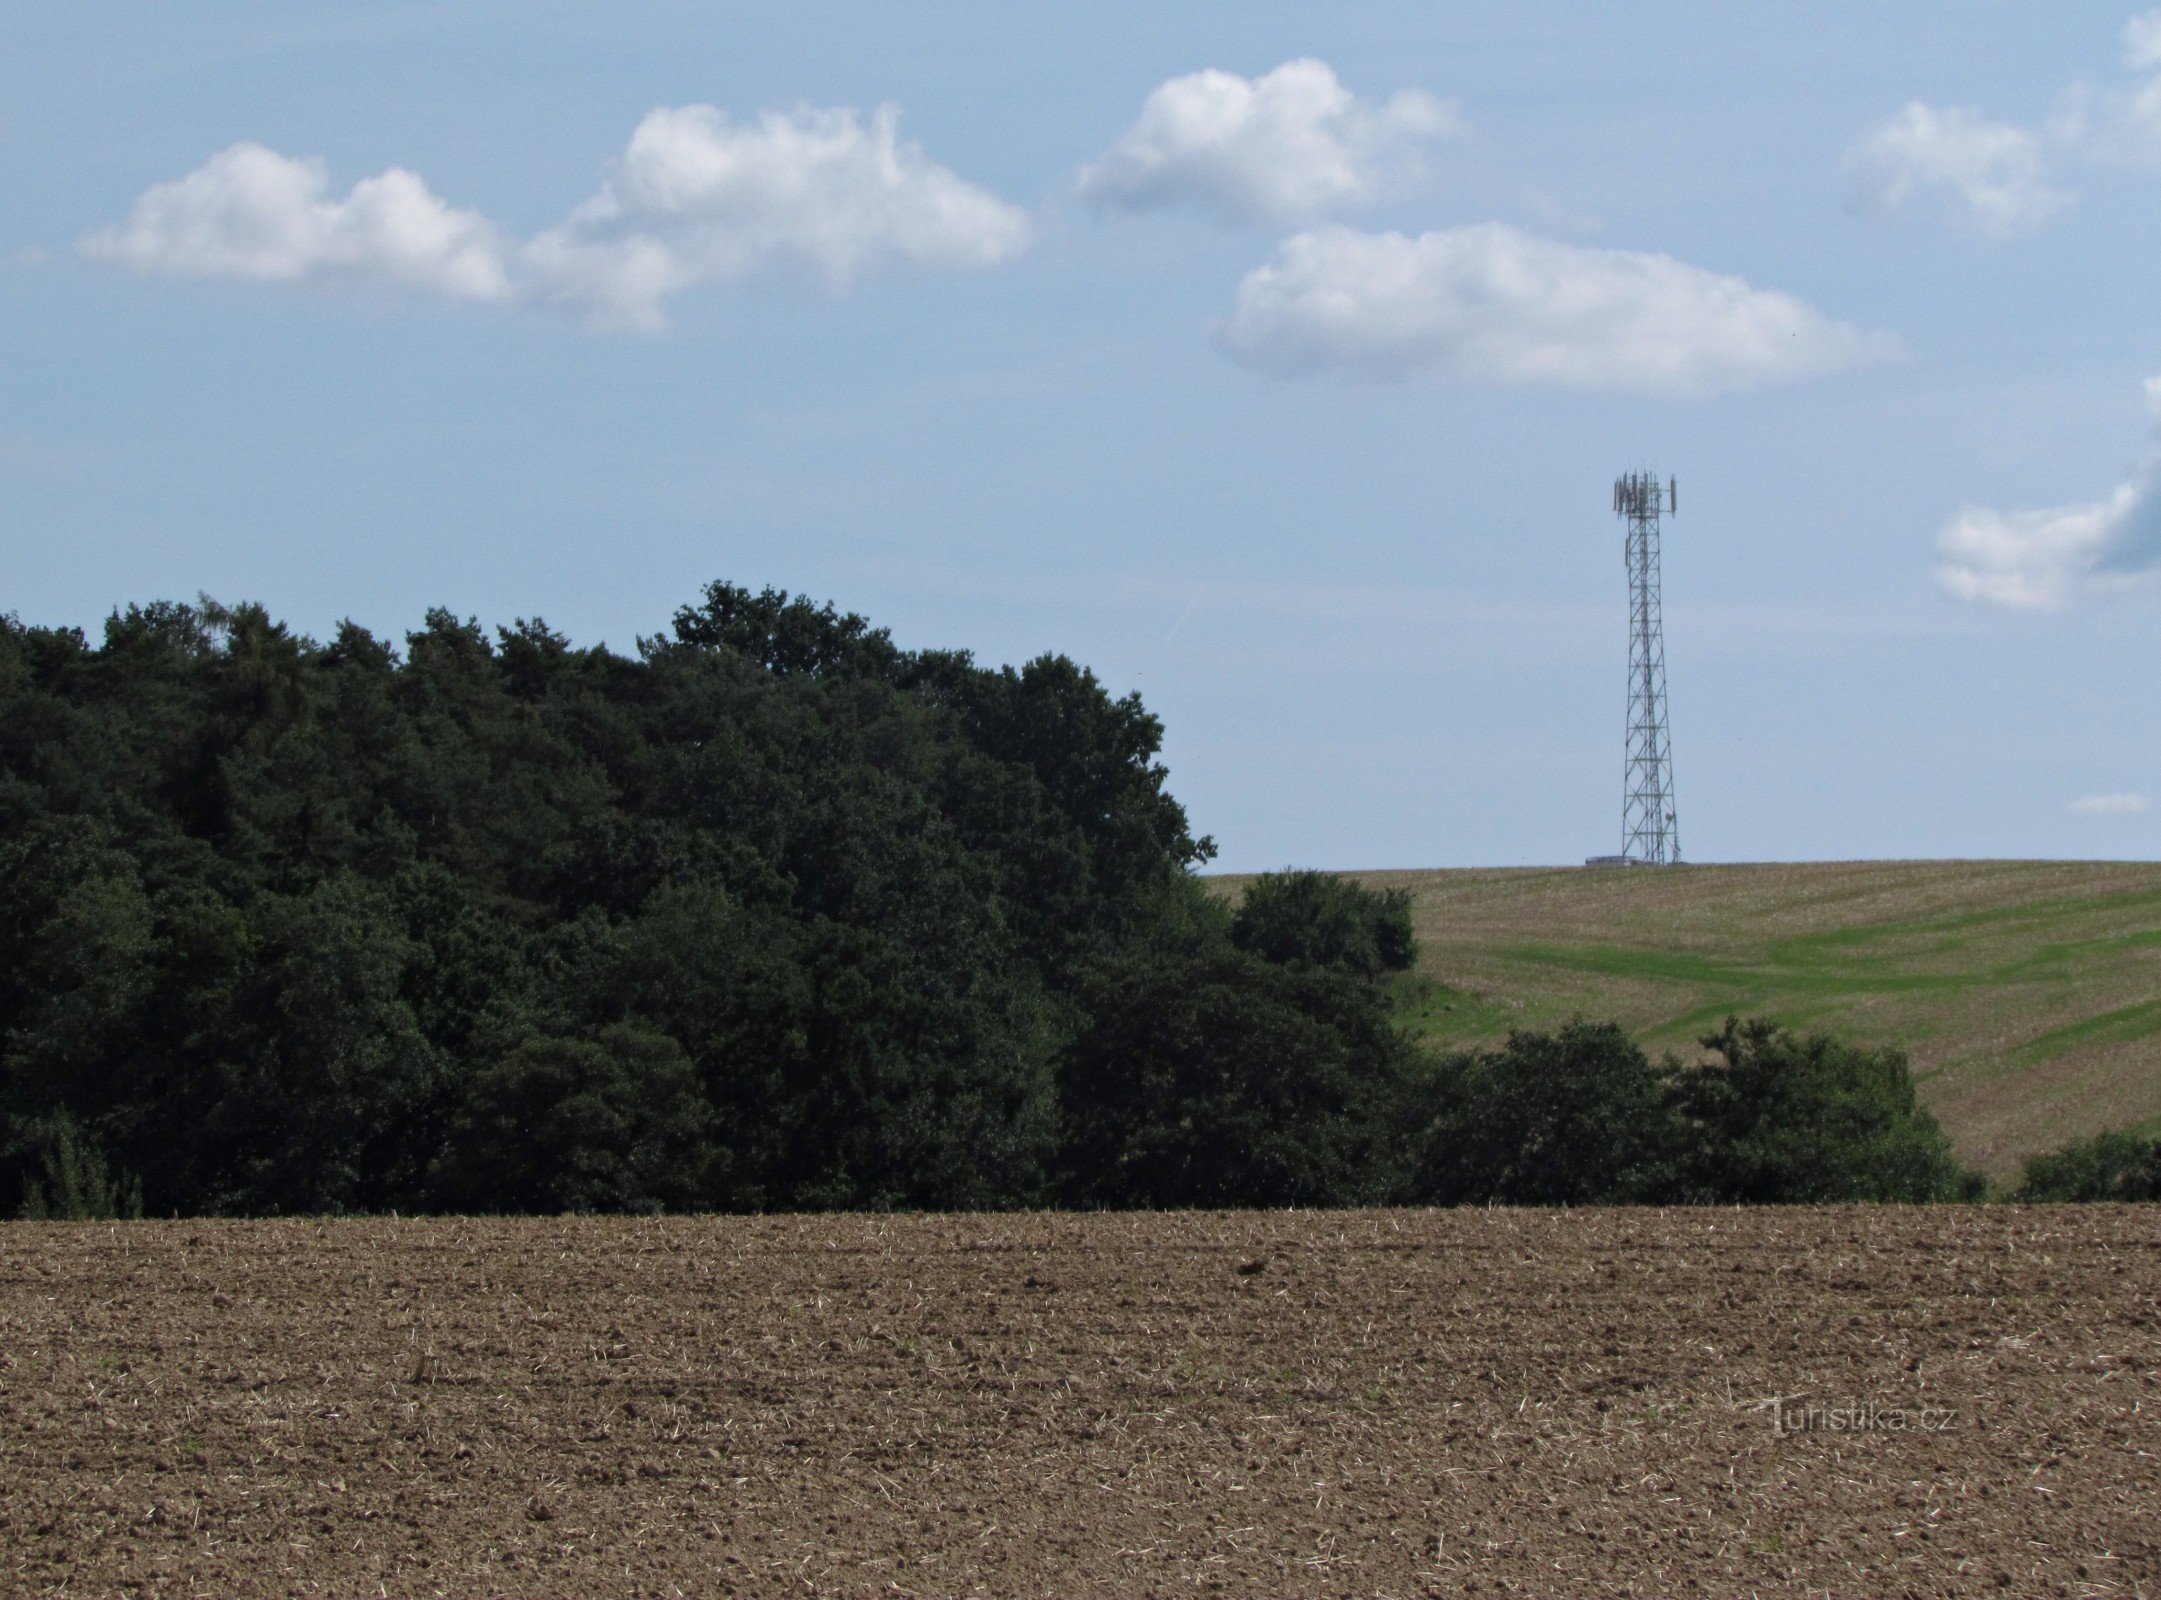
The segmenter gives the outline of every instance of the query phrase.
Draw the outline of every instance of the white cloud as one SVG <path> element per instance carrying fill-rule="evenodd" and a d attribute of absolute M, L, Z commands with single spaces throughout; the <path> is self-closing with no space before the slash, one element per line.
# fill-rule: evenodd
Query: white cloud
<path fill-rule="evenodd" d="M 2123 31 L 2123 62 L 2132 72 L 2146 75 L 2128 87 L 2074 83 L 2063 93 L 2061 109 L 2045 128 L 2046 135 L 2065 157 L 2075 156 L 2094 164 L 2137 167 L 2161 164 L 2161 11 L 2133 17 Z"/>
<path fill-rule="evenodd" d="M 155 186 L 139 197 L 126 220 L 83 241 L 88 254 L 148 271 L 277 282 L 330 281 L 383 284 L 475 300 L 503 299 L 510 294 L 501 239 L 484 217 L 446 206 L 417 175 L 396 167 L 356 184 L 343 199 L 332 199 L 322 163 L 289 158 L 258 144 L 242 142 L 219 153 L 182 179 Z"/>
<path fill-rule="evenodd" d="M 1415 168 L 1417 144 L 1454 131 L 1459 120 L 1454 108 L 1419 91 L 1402 91 L 1377 108 L 1352 95 L 1323 61 L 1299 58 L 1253 80 L 1215 69 L 1170 79 L 1150 93 L 1135 123 L 1109 151 L 1079 173 L 1079 193 L 1097 204 L 1132 211 L 1191 205 L 1231 224 L 1294 224 L 1374 201 L 1392 180 Z"/>
<path fill-rule="evenodd" d="M 2059 169 L 2068 163 L 2149 167 L 2161 165 L 2161 10 L 2132 17 L 2123 32 L 2123 59 L 2130 71 L 2147 76 L 2130 86 L 2068 85 L 2055 115 L 2035 127 L 1995 121 L 1970 110 L 1913 102 L 1849 152 L 1847 162 L 1856 175 L 1856 200 L 1862 209 L 1885 213 L 1928 198 L 1985 233 L 2004 238 L 2031 231 L 2076 198 L 2056 182 Z"/>
<path fill-rule="evenodd" d="M 2054 610 L 2090 595 L 2141 585 L 2161 574 L 2161 502 L 2155 495 L 2155 463 L 2150 459 L 2146 467 L 2103 500 L 2044 509 L 2006 512 L 1974 507 L 1965 508 L 1939 535 L 1939 582 L 1959 599 L 2020 609 Z M 2148 403 L 2161 415 L 2161 378 L 2147 382 Z"/>
<path fill-rule="evenodd" d="M 2161 10 L 2135 17 L 2125 26 L 2124 39 L 2126 63 L 2134 70 L 2161 70 Z"/>
<path fill-rule="evenodd" d="M 1892 342 L 1825 318 L 1798 299 L 1656 254 L 1580 247 L 1538 238 L 1499 223 L 1408 236 L 1331 227 L 1296 235 L 1243 280 L 1219 336 L 1236 357 L 1265 370 L 1394 377 L 1424 370 L 1459 379 L 1675 395 L 1703 394 L 1798 378 L 1887 357 Z"/>
<path fill-rule="evenodd" d="M 2145 813 L 2153 807 L 2148 796 L 2135 793 L 2114 793 L 2089 796 L 2072 801 L 2067 809 L 2075 814 L 2096 815 L 2127 815 Z"/>
<path fill-rule="evenodd" d="M 2093 163 L 2143 169 L 2161 166 L 2161 11 L 2135 16 L 2124 28 L 2124 62 L 2132 71 L 2145 74 L 2144 80 L 2128 87 L 2074 85 L 2065 96 L 2065 108 L 2049 127 L 2060 145 Z"/>
<path fill-rule="evenodd" d="M 144 271 L 293 283 L 317 282 L 394 287 L 471 300 L 542 301 L 569 305 L 606 324 L 658 327 L 665 297 L 699 283 L 731 281 L 762 272 L 803 273 L 835 289 L 883 267 L 961 268 L 993 266 L 1024 249 L 1031 230 L 1026 212 L 965 181 L 898 137 L 896 110 L 884 107 L 866 121 L 851 109 L 768 112 L 740 126 L 709 105 L 658 109 L 643 119 L 606 184 L 559 225 L 526 242 L 508 239 L 486 217 L 448 207 L 413 173 L 394 167 L 332 199 L 322 163 L 294 159 L 253 143 L 234 145 L 186 176 L 143 193 L 124 222 L 82 241 L 86 253 Z"/>
<path fill-rule="evenodd" d="M 2146 508 L 2146 487 L 2126 483 L 2104 501 L 2006 513 L 1984 508 L 1967 508 L 1939 535 L 1940 581 L 1957 598 L 2021 609 L 2059 609 L 2088 590 L 2126 581 L 2107 567 L 2111 554 L 2122 547 L 2137 515 Z"/>
<path fill-rule="evenodd" d="M 1934 197 L 1986 234 L 2003 238 L 2035 229 L 2074 197 L 2049 181 L 2050 162 L 2042 135 L 2032 130 L 1986 119 L 1967 109 L 1939 109 L 1917 101 L 1908 105 L 1849 154 L 1848 162 L 1858 178 L 1857 198 L 1865 208 L 1879 213 L 1897 210 L 1923 197 Z"/>
<path fill-rule="evenodd" d="M 897 109 L 883 106 L 866 123 L 853 109 L 761 113 L 755 123 L 738 124 L 710 105 L 660 109 L 645 116 L 607 184 L 562 225 L 534 240 L 529 260 L 540 293 L 594 306 L 609 318 L 647 326 L 658 320 L 661 297 L 697 282 L 725 282 L 768 271 L 803 271 L 837 290 L 881 267 L 978 268 L 999 264 L 1025 249 L 1031 230 L 1028 214 L 930 160 L 917 145 L 899 140 Z"/>

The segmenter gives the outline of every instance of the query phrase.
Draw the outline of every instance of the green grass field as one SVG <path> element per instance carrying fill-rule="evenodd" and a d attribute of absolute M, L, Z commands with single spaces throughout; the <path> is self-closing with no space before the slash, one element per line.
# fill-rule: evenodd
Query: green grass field
<path fill-rule="evenodd" d="M 1425 1037 L 1443 1046 L 1495 1042 L 1513 1028 L 1550 1026 L 1574 1015 L 1621 1021 L 1652 1050 L 1694 1053 L 1697 1038 L 1731 1011 L 1907 1049 L 1926 1100 L 1969 1162 L 2006 1177 L 2023 1156 L 2108 1127 L 2161 1125 L 2161 863 L 1889 862 L 1619 869 L 1527 869 L 1355 873 L 1371 887 L 1402 887 L 1412 893 L 1427 985 L 1406 991 L 1407 1016 Z"/>

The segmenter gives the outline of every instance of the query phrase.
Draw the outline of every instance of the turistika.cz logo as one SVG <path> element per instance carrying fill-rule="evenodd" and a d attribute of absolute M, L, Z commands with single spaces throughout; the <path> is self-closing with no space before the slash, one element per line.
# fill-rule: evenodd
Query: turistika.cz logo
<path fill-rule="evenodd" d="M 1782 1397 L 1769 1403 L 1775 1430 L 1781 1435 L 1815 1433 L 1939 1433 L 1957 1429 L 1958 1411 L 1953 1406 L 1886 1406 L 1868 1399 L 1846 1404 L 1813 1404 L 1796 1397 Z"/>

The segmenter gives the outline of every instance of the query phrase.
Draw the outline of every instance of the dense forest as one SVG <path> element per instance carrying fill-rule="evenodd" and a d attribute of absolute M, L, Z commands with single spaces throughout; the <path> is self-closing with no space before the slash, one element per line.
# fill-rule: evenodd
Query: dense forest
<path fill-rule="evenodd" d="M 537 621 L 489 631 L 440 610 L 397 645 L 348 623 L 324 642 L 297 635 L 254 606 L 147 604 L 112 616 L 102 636 L 0 620 L 0 1185 L 33 1214 L 764 1209 L 1950 1197 L 1973 1192 L 1895 1055 L 1733 1023 L 1695 1064 L 1650 1061 L 1616 1029 L 1586 1023 L 1475 1055 L 1428 1057 L 1394 1027 L 1392 994 L 1416 956 L 1406 903 L 1318 873 L 1272 875 L 1231 907 L 1195 873 L 1213 852 L 1166 790 L 1157 719 L 1061 656 L 991 669 L 956 651 L 907 651 L 857 615 L 717 583 L 632 655 L 575 646 Z"/>

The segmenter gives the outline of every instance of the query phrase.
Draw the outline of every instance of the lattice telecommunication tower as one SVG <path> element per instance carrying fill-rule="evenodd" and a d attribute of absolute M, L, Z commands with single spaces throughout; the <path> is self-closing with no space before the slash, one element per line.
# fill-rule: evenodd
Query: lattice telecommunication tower
<path fill-rule="evenodd" d="M 1626 523 L 1625 560 L 1629 578 L 1631 624 L 1622 855 L 1631 863 L 1668 864 L 1681 860 L 1672 774 L 1661 607 L 1660 550 L 1661 513 L 1677 513 L 1677 483 L 1671 478 L 1661 486 L 1653 473 L 1631 473 L 1615 481 L 1614 510 Z"/>

